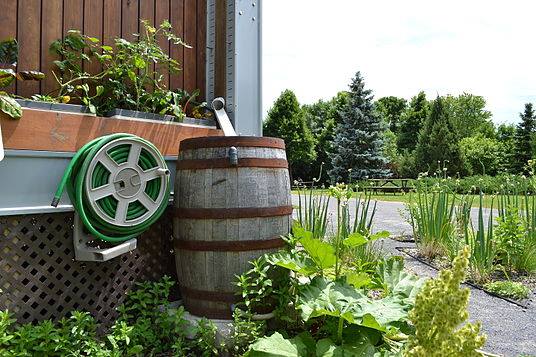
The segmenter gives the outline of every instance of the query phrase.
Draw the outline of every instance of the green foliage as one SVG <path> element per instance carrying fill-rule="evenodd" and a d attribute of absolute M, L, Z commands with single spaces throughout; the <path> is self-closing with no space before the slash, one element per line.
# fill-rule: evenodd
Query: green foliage
<path fill-rule="evenodd" d="M 465 247 L 458 257 L 454 259 L 452 268 L 440 272 L 438 278 L 426 281 L 415 300 L 415 306 L 408 316 L 416 329 L 414 336 L 410 336 L 405 351 L 404 356 L 420 356 L 424 357 L 437 356 L 445 357 L 452 356 L 483 356 L 478 350 L 484 345 L 486 337 L 479 334 L 480 324 L 467 323 L 461 326 L 468 318 L 467 306 L 470 292 L 468 288 L 461 288 L 460 285 L 465 277 L 465 271 L 469 264 L 469 250 Z"/>
<path fill-rule="evenodd" d="M 486 101 L 482 96 L 478 96 L 466 93 L 456 96 L 448 95 L 443 97 L 444 101 L 445 109 L 447 111 L 454 130 L 460 138 L 464 138 L 479 135 L 491 138 L 494 134 L 494 127 L 491 119 L 492 113 L 485 109 L 486 105 Z"/>
<path fill-rule="evenodd" d="M 524 112 L 520 114 L 521 121 L 517 126 L 515 136 L 515 155 L 514 168 L 517 173 L 528 173 L 527 164 L 530 159 L 531 161 L 534 148 L 533 141 L 533 137 L 536 130 L 536 116 L 534 112 L 532 103 L 526 103 L 525 106 Z"/>
<path fill-rule="evenodd" d="M 509 197 L 501 197 L 499 208 L 499 215 L 497 218 L 497 225 L 495 229 L 497 257 L 498 262 L 505 268 L 510 271 L 515 271 L 523 273 L 536 273 L 536 238 L 534 234 L 535 212 L 535 204 L 533 196 L 526 195 L 524 200 L 520 202 L 513 201 L 508 202 Z"/>
<path fill-rule="evenodd" d="M 443 99 L 438 96 L 433 102 L 430 114 L 426 120 L 418 138 L 418 143 L 415 151 L 416 165 L 422 171 L 433 171 L 439 162 L 448 163 L 446 166 L 449 174 L 461 174 L 465 173 L 465 169 L 458 144 L 459 139 L 450 121 L 449 114 L 445 109 Z"/>
<path fill-rule="evenodd" d="M 301 216 L 303 225 L 296 221 L 287 240 L 289 247 L 285 250 L 269 254 L 263 260 L 273 267 L 286 270 L 285 280 L 269 278 L 270 269 L 255 273 L 258 278 L 262 275 L 270 284 L 254 283 L 248 294 L 258 291 L 270 291 L 270 295 L 279 301 L 274 321 L 262 326 L 251 325 L 251 312 L 247 311 L 242 317 L 242 323 L 255 329 L 254 336 L 261 328 L 268 336 L 257 339 L 246 352 L 245 356 L 298 356 L 371 355 L 377 352 L 387 354 L 398 351 L 412 329 L 407 323 L 407 313 L 411 308 L 417 292 L 422 284 L 422 280 L 403 271 L 403 262 L 396 258 L 384 259 L 376 254 L 373 259 L 358 252 L 363 247 L 371 246 L 376 240 L 390 236 L 387 232 L 371 233 L 371 224 L 375 209 L 368 198 L 356 202 L 355 218 L 350 219 L 349 205 L 352 192 L 346 184 L 330 187 L 328 191 L 331 198 L 337 200 L 337 229 L 332 231 L 328 228 L 324 229 L 326 217 L 322 207 L 327 201 L 323 199 L 319 205 L 308 203 L 309 211 Z M 284 281 L 283 289 L 276 288 L 277 281 Z M 247 295 L 242 301 L 253 301 Z M 310 192 L 308 200 L 315 197 Z M 315 233 L 305 228 L 315 228 Z M 300 204 L 299 211 L 305 207 Z M 251 340 L 247 334 L 241 333 Z M 247 277 L 242 276 L 239 281 Z"/>
<path fill-rule="evenodd" d="M 42 80 L 46 76 L 42 73 L 37 71 L 25 71 L 15 72 L 15 68 L 18 58 L 18 42 L 14 39 L 9 39 L 0 42 L 0 88 L 5 88 L 12 84 L 16 80 L 33 80 L 38 81 Z M 0 111 L 6 114 L 13 119 L 19 119 L 22 115 L 22 109 L 12 96 L 4 91 L 0 90 Z"/>
<path fill-rule="evenodd" d="M 378 113 L 388 125 L 390 131 L 397 134 L 401 121 L 401 117 L 405 111 L 407 107 L 407 103 L 406 99 L 393 96 L 386 97 L 379 98 L 375 103 L 375 108 Z"/>
<path fill-rule="evenodd" d="M 415 149 L 417 142 L 416 138 L 417 138 L 429 114 L 429 106 L 425 94 L 422 90 L 418 95 L 412 98 L 406 111 L 402 116 L 398 136 L 397 144 L 400 151 L 405 151 L 412 153 Z"/>
<path fill-rule="evenodd" d="M 307 175 L 301 178 L 310 182 L 314 177 L 318 183 L 324 183 L 330 180 L 327 173 L 332 168 L 331 163 L 331 154 L 333 151 L 333 139 L 336 124 L 340 122 L 340 112 L 346 104 L 348 100 L 348 93 L 344 92 L 340 92 L 329 101 L 319 101 L 310 105 L 304 105 L 303 109 L 306 121 L 315 140 L 316 159 L 308 168 Z"/>
<path fill-rule="evenodd" d="M 472 205 L 472 200 L 462 200 L 461 216 L 462 227 L 464 234 L 464 244 L 468 247 L 470 254 L 469 260 L 472 273 L 472 278 L 478 282 L 486 281 L 495 268 L 496 247 L 494 235 L 493 218 L 493 201 L 487 223 L 485 222 L 483 210 L 483 193 L 479 194 L 479 202 L 477 222 L 477 228 L 475 229 L 471 221 L 470 212 Z M 450 247 L 451 257 L 458 252 L 459 245 L 454 244 Z"/>
<path fill-rule="evenodd" d="M 59 71 L 59 75 L 54 74 L 59 84 L 59 88 L 56 96 L 59 101 L 66 97 L 76 97 L 93 112 L 104 115 L 115 108 L 143 111 L 160 114 L 169 114 L 181 119 L 185 116 L 185 111 L 189 101 L 197 94 L 190 95 L 183 91 L 171 91 L 166 88 L 164 78 L 160 72 L 179 73 L 180 65 L 175 59 L 171 58 L 159 44 L 164 41 L 174 46 L 190 47 L 173 34 L 171 24 L 165 20 L 157 29 L 145 21 L 142 21 L 143 33 L 136 36 L 137 40 L 132 42 L 121 38 L 114 39 L 114 47 L 100 44 L 99 39 L 84 35 L 80 31 L 72 30 L 62 39 L 54 41 L 49 48 L 62 59 L 54 62 Z M 85 70 L 92 61 L 98 63 L 101 70 L 97 73 L 90 73 Z"/>
<path fill-rule="evenodd" d="M 417 187 L 416 193 L 411 196 L 408 206 L 413 233 L 418 246 L 422 253 L 429 258 L 433 258 L 438 255 L 448 252 L 453 240 L 455 239 L 455 209 L 456 195 L 450 190 L 439 182 L 431 186 L 427 186 L 425 182 L 420 182 Z"/>
<path fill-rule="evenodd" d="M 518 300 L 525 299 L 527 298 L 531 290 L 520 282 L 504 281 L 496 281 L 494 282 L 485 283 L 484 287 L 486 290 L 501 296 Z"/>
<path fill-rule="evenodd" d="M 332 169 L 328 172 L 332 182 L 350 182 L 368 178 L 381 178 L 388 175 L 387 162 L 383 154 L 383 136 L 386 128 L 383 120 L 379 117 L 374 109 L 372 91 L 365 88 L 364 80 L 358 71 L 350 84 L 349 97 L 348 101 L 341 111 L 341 120 L 336 127 L 333 143 L 334 153 L 332 159 Z"/>
<path fill-rule="evenodd" d="M 463 138 L 459 144 L 462 157 L 467 166 L 468 173 L 471 175 L 483 175 L 487 174 L 491 175 L 495 175 L 504 167 L 505 157 L 505 149 L 500 141 L 493 138 L 488 138 L 481 134 L 476 134 L 478 135 Z"/>
<path fill-rule="evenodd" d="M 287 157 L 293 178 L 304 178 L 307 171 L 306 167 L 314 161 L 316 156 L 314 149 L 314 139 L 307 125 L 304 114 L 294 93 L 290 90 L 284 90 L 269 111 L 266 119 L 263 124 L 263 135 L 266 136 L 282 138 L 285 142 Z"/>
<path fill-rule="evenodd" d="M 79 356 L 83 355 L 98 356 L 131 356 L 152 355 L 171 352 L 175 355 L 186 356 L 218 356 L 218 351 L 215 336 L 215 326 L 207 320 L 200 320 L 197 326 L 190 325 L 184 318 L 184 308 L 173 310 L 169 308 L 168 297 L 170 288 L 174 284 L 165 276 L 160 282 L 138 284 L 136 290 L 128 294 L 124 304 L 118 308 L 120 316 L 107 335 L 102 337 L 97 334 L 97 324 L 88 312 L 73 311 L 71 317 L 61 320 L 55 325 L 50 319 L 34 324 L 15 325 L 8 312 L 0 312 L 0 356 Z M 192 341 L 187 336 L 195 336 Z"/>
<path fill-rule="evenodd" d="M 516 144 L 515 139 L 516 127 L 512 124 L 502 124 L 497 127 L 496 137 L 502 146 L 504 159 L 503 166 L 501 169 L 507 172 L 515 172 L 515 164 L 516 160 L 515 153 L 515 148 Z"/>

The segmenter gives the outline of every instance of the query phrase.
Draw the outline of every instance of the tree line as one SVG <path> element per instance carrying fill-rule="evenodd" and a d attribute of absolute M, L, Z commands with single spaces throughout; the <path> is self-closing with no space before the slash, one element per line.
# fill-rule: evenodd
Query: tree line
<path fill-rule="evenodd" d="M 439 168 L 444 169 L 448 175 L 455 177 L 475 175 L 496 175 L 501 173 L 526 174 L 530 169 L 527 164 L 536 154 L 536 115 L 531 103 L 526 103 L 518 124 L 505 124 L 495 125 L 492 121 L 492 113 L 486 109 L 486 102 L 484 97 L 466 93 L 457 96 L 447 95 L 429 99 L 422 90 L 409 100 L 394 96 L 388 96 L 374 100 L 372 90 L 366 88 L 363 76 L 358 71 L 346 91 L 339 92 L 331 100 L 321 100 L 311 105 L 300 105 L 292 90 L 284 90 L 271 108 L 263 124 L 263 135 L 285 139 L 291 175 L 294 180 L 311 181 L 315 178 L 323 182 L 352 182 L 363 179 L 392 177 L 413 178 L 424 172 L 434 172 Z"/>

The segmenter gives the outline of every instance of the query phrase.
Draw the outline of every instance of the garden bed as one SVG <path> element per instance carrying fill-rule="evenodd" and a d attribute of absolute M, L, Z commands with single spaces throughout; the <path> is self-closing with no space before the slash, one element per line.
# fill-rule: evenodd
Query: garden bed
<path fill-rule="evenodd" d="M 530 293 L 528 298 L 519 300 L 500 295 L 494 292 L 487 290 L 483 285 L 471 280 L 467 280 L 465 283 L 475 288 L 483 291 L 490 295 L 504 300 L 526 309 L 531 307 L 534 297 L 534 293 L 536 290 L 536 277 L 523 275 L 511 276 L 511 281 L 522 283 L 530 289 Z M 442 269 L 450 268 L 451 263 L 444 257 L 438 257 L 435 259 L 431 260 L 426 257 L 415 247 L 396 247 L 397 250 L 438 271 Z M 504 281 L 498 275 L 494 281 Z"/>

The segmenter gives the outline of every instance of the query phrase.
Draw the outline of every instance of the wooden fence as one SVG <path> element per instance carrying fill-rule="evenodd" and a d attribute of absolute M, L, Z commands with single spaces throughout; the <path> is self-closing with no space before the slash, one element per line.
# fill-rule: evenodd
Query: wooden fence
<path fill-rule="evenodd" d="M 193 47 L 192 49 L 172 47 L 170 55 L 181 63 L 183 70 L 177 75 L 165 74 L 165 80 L 171 89 L 183 88 L 190 92 L 195 89 L 201 89 L 201 98 L 205 97 L 206 17 L 206 0 L 0 0 L 0 40 L 8 38 L 17 38 L 20 48 L 18 66 L 18 70 L 39 70 L 48 75 L 43 82 L 18 82 L 9 89 L 26 98 L 36 93 L 47 93 L 58 87 L 51 72 L 55 58 L 49 51 L 49 46 L 52 41 L 63 36 L 71 29 L 77 29 L 88 35 L 99 38 L 107 45 L 112 44 L 114 38 L 119 37 L 132 40 L 140 28 L 140 19 L 145 19 L 154 24 L 159 24 L 168 19 L 173 27 L 175 33 Z M 164 42 L 160 44 L 169 54 L 170 44 Z"/>

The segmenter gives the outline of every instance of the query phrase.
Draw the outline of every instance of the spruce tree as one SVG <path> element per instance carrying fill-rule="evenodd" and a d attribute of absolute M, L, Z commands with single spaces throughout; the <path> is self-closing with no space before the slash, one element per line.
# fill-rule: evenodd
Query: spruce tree
<path fill-rule="evenodd" d="M 466 173 L 460 152 L 457 135 L 454 130 L 447 111 L 444 109 L 443 98 L 438 96 L 432 104 L 431 112 L 425 122 L 424 126 L 419 135 L 418 142 L 415 151 L 416 168 L 422 172 L 427 171 L 431 173 L 438 169 L 438 163 L 447 167 L 449 174 Z"/>
<path fill-rule="evenodd" d="M 383 136 L 385 129 L 385 122 L 374 112 L 372 91 L 365 88 L 365 84 L 360 72 L 357 72 L 351 83 L 347 102 L 343 107 L 340 113 L 340 121 L 337 125 L 333 145 L 332 168 L 329 173 L 332 182 L 347 182 L 370 178 L 380 178 L 385 177 L 390 173 L 386 168 L 386 160 L 383 154 Z"/>
<path fill-rule="evenodd" d="M 306 123 L 303 110 L 301 108 L 295 95 L 291 90 L 285 90 L 275 102 L 273 106 L 269 111 L 266 119 L 263 124 L 263 135 L 267 136 L 280 138 L 285 141 L 287 157 L 289 163 L 291 175 L 293 179 L 303 179 L 306 175 L 308 165 L 313 162 L 316 156 L 314 149 L 315 144 L 314 139 Z"/>
<path fill-rule="evenodd" d="M 535 116 L 532 103 L 526 103 L 524 112 L 520 114 L 521 121 L 516 128 L 515 141 L 515 153 L 514 168 L 517 173 L 526 173 L 526 167 L 528 160 L 532 159 L 533 145 L 533 135 L 536 129 Z"/>
<path fill-rule="evenodd" d="M 398 133 L 397 145 L 400 152 L 406 151 L 409 153 L 413 152 L 417 144 L 419 132 L 420 132 L 429 113 L 429 106 L 425 94 L 422 90 L 419 94 L 411 99 L 408 110 L 403 114 Z"/>

